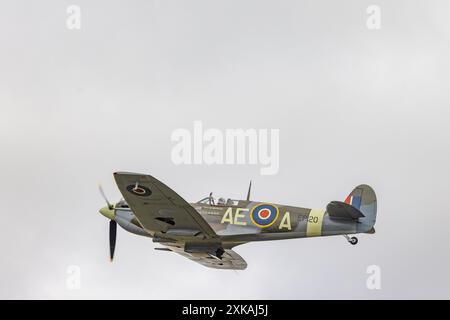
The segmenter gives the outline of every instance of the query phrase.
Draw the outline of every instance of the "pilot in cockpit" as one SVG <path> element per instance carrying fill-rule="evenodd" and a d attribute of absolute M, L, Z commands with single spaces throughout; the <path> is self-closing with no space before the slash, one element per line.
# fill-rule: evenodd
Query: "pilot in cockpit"
<path fill-rule="evenodd" d="M 197 202 L 198 203 L 206 205 L 215 206 L 227 207 L 228 206 L 237 206 L 238 204 L 238 200 L 234 200 L 230 199 L 226 200 L 225 198 L 221 197 L 218 200 L 217 198 L 217 203 L 215 200 L 211 192 L 210 195 L 208 197 L 204 198 Z"/>
<path fill-rule="evenodd" d="M 225 206 L 226 203 L 225 198 L 221 197 L 222 198 L 219 198 L 217 202 L 217 206 Z"/>

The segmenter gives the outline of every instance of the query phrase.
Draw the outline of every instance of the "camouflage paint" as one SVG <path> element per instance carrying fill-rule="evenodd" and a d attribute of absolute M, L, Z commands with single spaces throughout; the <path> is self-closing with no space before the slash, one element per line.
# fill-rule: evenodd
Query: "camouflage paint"
<path fill-rule="evenodd" d="M 107 206 L 99 210 L 102 215 L 117 222 L 122 228 L 132 233 L 153 238 L 153 241 L 167 246 L 170 250 L 208 267 L 223 269 L 245 269 L 247 264 L 238 254 L 231 249 L 235 246 L 251 241 L 258 241 L 366 233 L 372 233 L 376 219 L 377 201 L 373 189 L 367 185 L 361 185 L 355 188 L 343 202 L 336 201 L 327 206 L 327 210 L 313 209 L 270 203 L 245 200 L 226 201 L 229 205 L 212 205 L 199 202 L 190 204 L 168 187 L 158 180 L 150 176 L 131 173 L 115 173 L 115 180 L 125 200 L 116 203 L 115 210 L 110 210 Z"/>

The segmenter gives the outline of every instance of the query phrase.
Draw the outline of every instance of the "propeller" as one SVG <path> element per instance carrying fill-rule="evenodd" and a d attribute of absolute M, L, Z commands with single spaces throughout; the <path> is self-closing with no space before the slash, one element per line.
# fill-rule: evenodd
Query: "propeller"
<path fill-rule="evenodd" d="M 110 259 L 111 263 L 113 261 L 115 248 L 116 243 L 117 225 L 116 221 L 112 220 L 110 220 L 109 227 L 109 235 L 110 253 Z"/>
<path fill-rule="evenodd" d="M 109 223 L 109 236 L 110 256 L 110 260 L 113 261 L 115 249 L 117 232 L 117 223 L 112 217 Z M 114 205 L 109 202 L 101 185 L 100 183 L 99 185 L 99 190 L 101 195 L 105 201 L 109 210 L 115 210 Z"/>
<path fill-rule="evenodd" d="M 114 209 L 114 207 L 108 200 L 103 189 L 101 184 L 99 184 L 98 187 L 101 195 L 105 201 L 109 209 L 112 210 Z"/>

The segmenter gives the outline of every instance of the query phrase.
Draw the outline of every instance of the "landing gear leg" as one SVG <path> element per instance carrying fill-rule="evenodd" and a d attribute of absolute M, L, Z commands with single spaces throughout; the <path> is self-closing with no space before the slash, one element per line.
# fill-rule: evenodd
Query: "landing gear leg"
<path fill-rule="evenodd" d="M 358 243 L 358 238 L 356 237 L 350 237 L 347 235 L 343 235 L 350 244 L 355 245 Z"/>

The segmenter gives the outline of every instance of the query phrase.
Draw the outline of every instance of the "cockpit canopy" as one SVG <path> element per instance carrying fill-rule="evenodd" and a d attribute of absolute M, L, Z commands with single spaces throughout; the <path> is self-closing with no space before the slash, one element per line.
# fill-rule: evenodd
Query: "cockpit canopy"
<path fill-rule="evenodd" d="M 230 199 L 226 199 L 222 197 L 218 198 L 217 199 L 211 196 L 207 197 L 206 197 L 198 201 L 197 203 L 206 205 L 217 206 L 237 206 L 239 202 L 239 200 Z"/>

